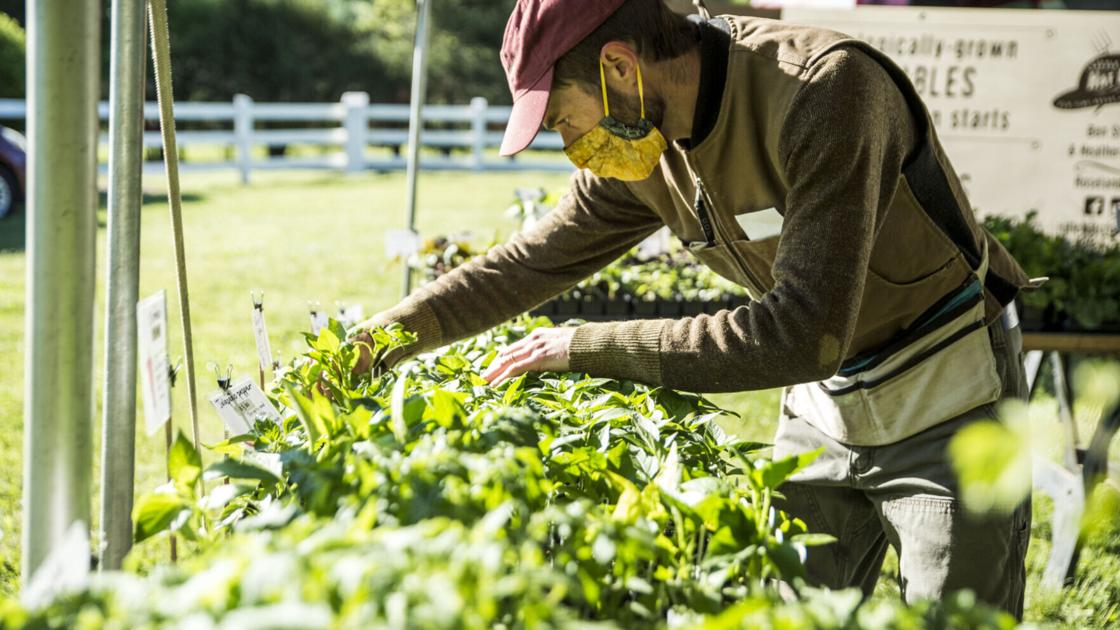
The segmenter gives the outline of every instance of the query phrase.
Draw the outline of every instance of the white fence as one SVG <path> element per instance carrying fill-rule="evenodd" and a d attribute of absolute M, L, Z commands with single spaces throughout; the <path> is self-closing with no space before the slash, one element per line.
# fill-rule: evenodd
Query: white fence
<path fill-rule="evenodd" d="M 175 117 L 179 123 L 213 123 L 223 128 L 208 130 L 184 129 L 176 133 L 180 150 L 184 153 L 183 170 L 237 169 L 245 183 L 255 169 L 335 169 L 349 172 L 404 169 L 406 165 L 403 149 L 407 146 L 409 105 L 370 104 L 367 92 L 347 92 L 338 103 L 257 103 L 245 95 L 236 95 L 232 102 L 183 102 L 175 104 Z M 470 105 L 431 105 L 424 107 L 423 147 L 441 150 L 439 155 L 421 152 L 421 168 L 432 170 L 572 170 L 571 164 L 561 156 L 530 156 L 520 159 L 499 157 L 494 149 L 501 144 L 502 130 L 510 115 L 510 107 L 489 106 L 485 98 L 474 98 Z M 151 101 L 145 105 L 144 119 L 154 122 L 144 134 L 144 147 L 160 148 L 161 138 L 154 121 L 158 121 L 158 106 Z M 0 121 L 26 118 L 25 100 L 0 99 Z M 190 161 L 190 148 L 204 145 L 221 147 L 225 160 Z M 557 151 L 563 148 L 559 134 L 543 132 L 534 141 L 532 149 Z M 283 157 L 262 156 L 257 147 L 288 146 Z M 336 147 L 336 151 L 290 151 L 299 146 Z M 100 120 L 108 121 L 109 103 L 99 104 Z M 259 123 L 283 123 L 283 128 L 257 128 Z M 103 132 L 99 141 L 103 147 L 108 145 L 108 136 Z M 303 122 L 317 124 L 301 129 L 292 124 Z M 369 153 L 370 146 L 392 150 Z"/>

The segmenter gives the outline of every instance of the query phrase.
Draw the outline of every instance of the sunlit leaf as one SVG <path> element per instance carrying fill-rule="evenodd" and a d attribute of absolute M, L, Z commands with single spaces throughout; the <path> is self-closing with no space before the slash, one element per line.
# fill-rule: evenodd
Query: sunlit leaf
<path fill-rule="evenodd" d="M 1031 491 L 1031 453 L 1029 445 L 1019 434 L 998 421 L 980 421 L 964 427 L 951 440 L 948 450 L 951 462 L 959 477 L 963 502 L 969 509 L 978 512 L 1000 511 L 1010 513 Z"/>
<path fill-rule="evenodd" d="M 201 456 L 190 441 L 182 432 L 178 432 L 176 439 L 168 455 L 168 473 L 171 479 L 183 489 L 191 488 L 198 480 L 202 472 Z"/>
<path fill-rule="evenodd" d="M 141 496 L 134 510 L 133 519 L 135 524 L 134 537 L 134 542 L 139 543 L 154 535 L 168 530 L 174 520 L 185 512 L 189 513 L 191 509 L 190 503 L 182 497 L 169 492 L 155 492 Z"/>

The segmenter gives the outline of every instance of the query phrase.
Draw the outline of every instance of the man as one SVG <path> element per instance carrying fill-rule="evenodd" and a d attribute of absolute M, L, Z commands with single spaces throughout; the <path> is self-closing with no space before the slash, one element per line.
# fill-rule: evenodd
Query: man
<path fill-rule="evenodd" d="M 657 0 L 520 0 L 507 27 L 501 56 L 515 101 L 501 153 L 510 156 L 529 145 L 541 126 L 559 131 L 576 166 L 569 195 L 535 229 L 448 274 L 365 325 L 399 322 L 419 336 L 414 353 L 483 331 L 559 294 L 665 225 L 704 263 L 748 288 L 755 302 L 735 310 L 677 320 L 632 321 L 540 330 L 503 351 L 484 376 L 493 384 L 530 371 L 571 370 L 701 392 L 742 391 L 787 386 L 775 449 L 778 456 L 824 448 L 821 456 L 784 488 L 785 509 L 839 542 L 810 552 L 807 563 L 811 579 L 826 586 L 874 588 L 888 543 L 898 549 L 903 593 L 909 601 L 970 587 L 984 600 L 1021 615 L 1030 512 L 1027 504 L 1010 516 L 981 521 L 964 514 L 945 454 L 948 439 L 965 424 L 991 415 L 999 399 L 1024 394 L 1019 333 L 1004 309 L 1028 280 L 1013 259 L 977 223 L 922 104 L 902 72 L 876 50 L 836 33 L 763 19 L 676 15 Z"/>

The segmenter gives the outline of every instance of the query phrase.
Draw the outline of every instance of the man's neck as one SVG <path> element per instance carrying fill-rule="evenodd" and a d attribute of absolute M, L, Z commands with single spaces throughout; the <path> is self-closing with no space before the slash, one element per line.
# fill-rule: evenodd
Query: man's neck
<path fill-rule="evenodd" d="M 661 132 L 669 142 L 688 139 L 691 135 L 697 103 L 700 81 L 700 54 L 698 48 L 680 58 L 656 64 L 652 67 L 651 87 L 657 91 L 664 103 L 664 118 L 661 128 Z"/>

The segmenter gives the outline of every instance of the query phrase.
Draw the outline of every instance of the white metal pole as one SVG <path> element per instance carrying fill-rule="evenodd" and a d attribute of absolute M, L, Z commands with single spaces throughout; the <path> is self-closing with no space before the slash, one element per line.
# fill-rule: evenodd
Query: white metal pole
<path fill-rule="evenodd" d="M 139 285 L 140 222 L 144 91 L 144 66 L 146 55 L 144 0 L 113 0 L 111 9 L 110 128 L 108 202 L 108 247 L 104 385 L 102 431 L 101 536 L 103 547 L 99 566 L 103 569 L 118 569 L 131 546 L 135 439 L 137 358 L 137 332 L 136 309 Z"/>
<path fill-rule="evenodd" d="M 22 575 L 25 586 L 54 546 L 75 522 L 90 524 L 91 439 L 93 416 L 92 388 L 97 190 L 96 161 L 98 122 L 100 3 L 51 0 L 28 0 L 28 132 L 30 146 L 28 199 L 24 435 L 24 475 L 22 537 Z"/>
<path fill-rule="evenodd" d="M 425 99 L 427 78 L 426 57 L 429 40 L 431 7 L 433 0 L 417 0 L 417 23 L 415 37 L 411 91 L 407 165 L 407 216 L 406 227 L 409 232 L 415 232 L 415 225 L 417 194 L 417 182 L 419 166 L 419 155 L 423 123 L 423 104 Z M 403 297 L 407 297 L 411 290 L 411 270 L 404 259 L 402 289 Z"/>

